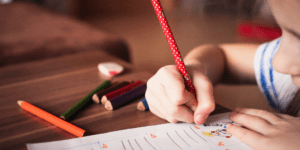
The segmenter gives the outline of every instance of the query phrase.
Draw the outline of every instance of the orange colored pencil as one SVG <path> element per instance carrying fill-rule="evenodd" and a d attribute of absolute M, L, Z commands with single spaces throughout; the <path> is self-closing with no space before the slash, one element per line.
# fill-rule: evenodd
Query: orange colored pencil
<path fill-rule="evenodd" d="M 59 118 L 31 104 L 27 102 L 23 101 L 18 101 L 18 104 L 25 110 L 47 121 L 61 128 L 70 133 L 79 137 L 82 137 L 85 132 L 86 131 L 74 125 Z"/>

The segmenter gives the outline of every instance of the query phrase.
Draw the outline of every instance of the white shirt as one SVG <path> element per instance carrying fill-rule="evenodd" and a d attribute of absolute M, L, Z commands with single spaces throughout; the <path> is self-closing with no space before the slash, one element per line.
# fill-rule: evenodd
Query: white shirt
<path fill-rule="evenodd" d="M 256 52 L 254 60 L 254 69 L 257 82 L 259 88 L 263 95 L 266 99 L 268 101 L 269 105 L 281 112 L 285 112 L 289 104 L 294 97 L 296 93 L 299 89 L 297 86 L 292 83 L 291 75 L 285 74 L 284 74 L 277 72 L 273 69 L 272 62 L 274 56 L 277 51 L 280 44 L 281 38 L 277 39 L 267 43 L 265 43 L 259 46 Z M 300 110 L 298 114 L 297 116 L 300 116 Z"/>

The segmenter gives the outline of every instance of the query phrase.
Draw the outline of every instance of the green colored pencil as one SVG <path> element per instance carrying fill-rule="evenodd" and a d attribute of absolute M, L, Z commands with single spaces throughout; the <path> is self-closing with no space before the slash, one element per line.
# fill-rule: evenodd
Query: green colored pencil
<path fill-rule="evenodd" d="M 90 101 L 93 95 L 94 94 L 110 86 L 111 84 L 112 83 L 108 80 L 107 80 L 94 90 L 85 97 L 80 101 L 68 110 L 63 114 L 59 117 L 65 120 L 69 120 L 67 119 L 69 118 L 74 114 L 89 101 Z"/>

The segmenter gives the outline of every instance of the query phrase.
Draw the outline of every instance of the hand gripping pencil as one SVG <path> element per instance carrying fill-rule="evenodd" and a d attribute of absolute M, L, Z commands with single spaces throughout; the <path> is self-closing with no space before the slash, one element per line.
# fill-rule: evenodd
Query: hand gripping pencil
<path fill-rule="evenodd" d="M 182 60 L 179 50 L 172 33 L 167 21 L 165 17 L 160 3 L 159 0 L 151 0 L 152 3 L 157 16 L 163 31 L 168 43 L 172 53 L 177 66 L 186 83 L 188 86 L 188 90 L 195 95 L 195 89 L 192 83 L 188 74 L 187 73 L 186 68 L 183 61 Z M 144 100 L 138 103 L 137 109 L 142 110 L 148 110 L 148 108 L 149 108 L 147 103 L 146 100 Z M 145 108 L 140 108 L 143 107 Z"/>
<path fill-rule="evenodd" d="M 177 66 L 177 67 L 184 78 L 184 79 L 188 86 L 188 89 L 191 93 L 196 94 L 195 89 L 192 83 L 188 74 L 187 73 L 186 68 L 183 61 L 182 60 L 181 56 L 174 38 L 170 28 L 167 21 L 165 17 L 160 3 L 159 0 L 151 0 L 152 3 L 157 16 L 164 33 L 170 48 Z"/>

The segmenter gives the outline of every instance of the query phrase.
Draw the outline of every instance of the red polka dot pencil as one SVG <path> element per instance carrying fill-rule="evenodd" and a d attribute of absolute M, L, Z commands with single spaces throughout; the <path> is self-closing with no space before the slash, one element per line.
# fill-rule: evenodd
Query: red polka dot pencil
<path fill-rule="evenodd" d="M 165 17 L 160 3 L 159 0 L 151 0 L 152 3 L 157 16 L 166 38 L 172 53 L 177 66 L 177 67 L 184 78 L 188 86 L 188 90 L 192 93 L 195 94 L 195 89 L 192 83 L 188 74 L 187 73 L 186 68 L 183 61 L 182 60 L 181 56 L 174 38 L 170 28 L 167 21 Z"/>
<path fill-rule="evenodd" d="M 152 3 L 157 16 L 163 31 L 168 43 L 172 53 L 178 69 L 183 77 L 185 81 L 188 86 L 188 90 L 195 95 L 196 94 L 194 86 L 191 81 L 189 76 L 186 70 L 186 68 L 182 59 L 176 43 L 170 28 L 166 19 L 163 12 L 162 7 L 159 1 L 160 0 L 151 0 Z M 147 109 L 144 108 L 148 105 L 146 100 L 139 102 L 137 108 L 142 111 L 147 110 L 149 110 L 149 107 L 147 107 Z"/>

